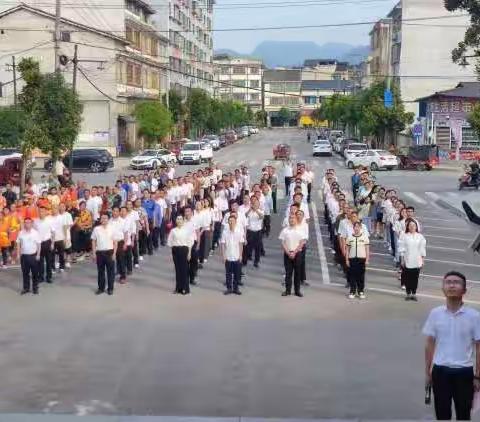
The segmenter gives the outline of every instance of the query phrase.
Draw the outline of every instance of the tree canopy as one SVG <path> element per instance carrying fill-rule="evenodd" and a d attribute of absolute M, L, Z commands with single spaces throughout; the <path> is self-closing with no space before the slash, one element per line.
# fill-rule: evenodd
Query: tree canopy
<path fill-rule="evenodd" d="M 135 110 L 135 116 L 139 125 L 139 133 L 144 139 L 149 146 L 153 145 L 160 142 L 165 137 L 169 134 L 173 124 L 171 112 L 163 104 L 158 101 L 151 101 L 149 102 L 143 102 L 136 105 Z"/>

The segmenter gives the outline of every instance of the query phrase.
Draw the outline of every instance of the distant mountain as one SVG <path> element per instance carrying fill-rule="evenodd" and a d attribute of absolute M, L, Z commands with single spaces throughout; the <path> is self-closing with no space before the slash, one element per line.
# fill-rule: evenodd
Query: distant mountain
<path fill-rule="evenodd" d="M 357 64 L 363 60 L 369 53 L 369 46 L 355 46 L 345 43 L 327 43 L 322 45 L 309 41 L 264 41 L 258 45 L 251 54 L 241 54 L 229 49 L 220 49 L 215 51 L 215 54 L 227 54 L 238 57 L 243 57 L 248 56 L 261 58 L 267 67 L 286 66 L 284 67 L 301 66 L 305 59 L 334 59 L 346 61 L 352 64 Z"/>
<path fill-rule="evenodd" d="M 241 57 L 244 55 L 242 54 L 230 49 L 217 49 L 214 51 L 214 55 L 227 55 L 235 57 Z"/>

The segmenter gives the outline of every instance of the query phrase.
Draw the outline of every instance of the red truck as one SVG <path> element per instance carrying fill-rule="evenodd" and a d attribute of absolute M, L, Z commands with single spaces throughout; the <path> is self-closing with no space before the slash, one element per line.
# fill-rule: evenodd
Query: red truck
<path fill-rule="evenodd" d="M 274 147 L 273 152 L 273 156 L 275 160 L 282 159 L 289 159 L 291 150 L 290 151 L 290 146 L 286 144 L 279 144 Z"/>

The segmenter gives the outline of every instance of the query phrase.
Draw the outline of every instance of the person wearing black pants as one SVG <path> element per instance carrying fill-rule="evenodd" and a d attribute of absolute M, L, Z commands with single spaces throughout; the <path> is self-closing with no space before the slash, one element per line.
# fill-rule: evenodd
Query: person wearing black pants
<path fill-rule="evenodd" d="M 400 236 L 399 241 L 399 252 L 401 263 L 402 273 L 401 275 L 402 285 L 405 285 L 406 293 L 405 301 L 417 301 L 416 293 L 418 286 L 418 282 L 421 269 L 423 267 L 426 254 L 426 241 L 423 235 L 418 232 L 418 223 L 413 219 L 407 219 L 405 223 L 406 227 L 406 233 Z"/>
<path fill-rule="evenodd" d="M 252 196 L 250 209 L 246 213 L 246 226 L 247 230 L 246 234 L 247 238 L 246 253 L 243 257 L 243 265 L 247 264 L 248 259 L 251 259 L 253 251 L 254 253 L 254 267 L 259 268 L 262 245 L 262 236 L 264 213 L 260 210 L 258 199 L 254 196 Z"/>
<path fill-rule="evenodd" d="M 293 176 L 293 168 L 292 164 L 289 160 L 285 160 L 283 164 L 284 173 L 285 191 L 285 197 L 289 199 L 290 187 L 294 174 Z"/>
<path fill-rule="evenodd" d="M 36 230 L 32 228 L 33 224 L 32 220 L 29 218 L 24 219 L 24 227 L 19 234 L 16 242 L 17 254 L 20 258 L 20 262 L 23 281 L 23 288 L 21 292 L 22 295 L 29 293 L 31 286 L 33 294 L 38 294 L 38 264 L 40 257 L 41 242 L 39 234 Z M 32 286 L 30 281 L 30 280 L 32 280 Z"/>
<path fill-rule="evenodd" d="M 184 209 L 184 228 L 189 231 L 193 239 L 193 243 L 190 252 L 190 257 L 188 267 L 189 281 L 190 285 L 195 285 L 197 284 L 195 280 L 197 276 L 198 270 L 198 243 L 197 239 L 199 233 L 197 220 L 193 218 L 193 214 L 191 206 L 187 205 Z"/>
<path fill-rule="evenodd" d="M 190 254 L 194 239 L 190 230 L 184 227 L 184 218 L 178 215 L 175 222 L 176 226 L 170 232 L 168 237 L 167 244 L 172 250 L 172 256 L 175 269 L 175 277 L 176 281 L 174 294 L 180 294 L 185 295 L 190 294 L 189 271 L 189 267 L 188 263 L 191 257 Z"/>
<path fill-rule="evenodd" d="M 239 288 L 241 281 L 241 273 L 243 244 L 245 242 L 243 230 L 238 230 L 237 227 L 236 215 L 230 215 L 228 219 L 228 227 L 223 232 L 220 242 L 222 249 L 222 255 L 225 266 L 225 282 L 227 289 L 224 293 L 226 295 L 234 294 L 241 295 Z"/>
<path fill-rule="evenodd" d="M 297 216 L 293 214 L 290 214 L 289 219 L 289 225 L 282 230 L 279 237 L 282 243 L 282 248 L 284 252 L 285 282 L 285 290 L 282 294 L 282 296 L 290 296 L 292 287 L 292 277 L 293 275 L 294 294 L 299 297 L 303 297 L 301 290 L 301 252 L 306 243 L 305 235 L 297 228 Z"/>
<path fill-rule="evenodd" d="M 114 290 L 115 274 L 115 261 L 117 250 L 117 242 L 115 239 L 116 236 L 111 226 L 109 226 L 109 218 L 108 214 L 102 214 L 100 220 L 100 225 L 94 228 L 92 235 L 92 257 L 95 261 L 97 265 L 97 271 L 98 289 L 96 294 L 99 295 L 105 292 L 106 283 L 108 295 L 112 295 Z"/>
<path fill-rule="evenodd" d="M 365 297 L 364 291 L 365 287 L 365 276 L 366 266 L 369 260 L 369 238 L 367 234 L 362 232 L 362 223 L 358 221 L 353 223 L 353 234 L 347 237 L 345 244 L 345 255 L 346 265 L 348 269 L 347 273 L 350 289 L 349 299 L 357 298 L 364 299 Z"/>
<path fill-rule="evenodd" d="M 52 217 L 48 215 L 48 211 L 44 208 L 39 208 L 39 219 L 34 221 L 34 227 L 38 232 L 40 236 L 41 242 L 40 258 L 38 271 L 39 283 L 43 282 L 52 283 L 53 257 L 53 247 L 54 249 L 53 241 L 55 233 Z"/>
<path fill-rule="evenodd" d="M 437 420 L 452 420 L 452 400 L 454 405 L 457 420 L 470 420 L 474 394 L 480 392 L 480 313 L 476 310 L 465 305 L 463 299 L 466 292 L 466 276 L 456 271 L 449 271 L 443 278 L 442 289 L 446 299 L 446 305 L 436 307 L 430 313 L 422 331 L 426 337 L 425 348 L 425 381 L 426 389 L 433 388 L 435 413 Z"/>

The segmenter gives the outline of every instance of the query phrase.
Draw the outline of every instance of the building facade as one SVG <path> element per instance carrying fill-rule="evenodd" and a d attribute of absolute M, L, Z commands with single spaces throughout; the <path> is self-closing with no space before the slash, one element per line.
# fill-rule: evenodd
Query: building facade
<path fill-rule="evenodd" d="M 265 97 L 265 110 L 267 114 L 267 126 L 282 126 L 283 122 L 279 115 L 279 111 L 283 108 L 288 109 L 291 114 L 290 125 L 297 125 L 301 104 L 301 69 L 275 69 L 271 70 L 265 70 L 263 74 Z"/>
<path fill-rule="evenodd" d="M 169 67 L 169 88 L 175 90 L 185 97 L 191 88 L 201 88 L 213 95 L 213 43 L 211 30 L 213 25 L 213 8 L 216 0 L 155 0 L 153 7 L 157 12 L 153 18 L 154 23 L 157 30 L 168 35 L 170 45 L 168 57 Z"/>
<path fill-rule="evenodd" d="M 432 92 L 444 90 L 461 81 L 476 81 L 475 68 L 470 65 L 463 68 L 452 62 L 451 57 L 451 52 L 463 38 L 470 19 L 465 14 L 448 12 L 445 8 L 443 0 L 400 0 L 387 17 L 376 24 L 371 33 L 371 44 L 379 46 L 377 53 L 372 53 L 372 58 L 377 59 L 370 66 L 371 78 L 376 78 L 381 72 L 399 86 L 406 110 L 413 112 L 418 116 L 419 112 L 418 104 L 415 100 Z M 387 37 L 390 32 L 390 43 Z M 385 52 L 390 50 L 389 55 Z"/>
<path fill-rule="evenodd" d="M 240 58 L 236 58 L 225 56 L 219 56 L 214 58 L 214 97 L 219 99 L 239 101 L 248 106 L 254 111 L 258 111 L 262 105 L 263 61 L 256 59 Z"/>
<path fill-rule="evenodd" d="M 369 35 L 370 37 L 370 45 L 371 51 L 369 59 L 369 70 L 371 78 L 371 82 L 382 80 L 384 79 L 386 75 L 390 75 L 391 71 L 392 41 L 392 19 L 388 18 L 377 21 Z"/>
<path fill-rule="evenodd" d="M 304 64 L 302 70 L 302 80 L 312 81 L 315 80 L 348 80 L 350 77 L 349 66 L 347 62 L 341 62 L 335 59 L 309 59 L 304 61 Z"/>

